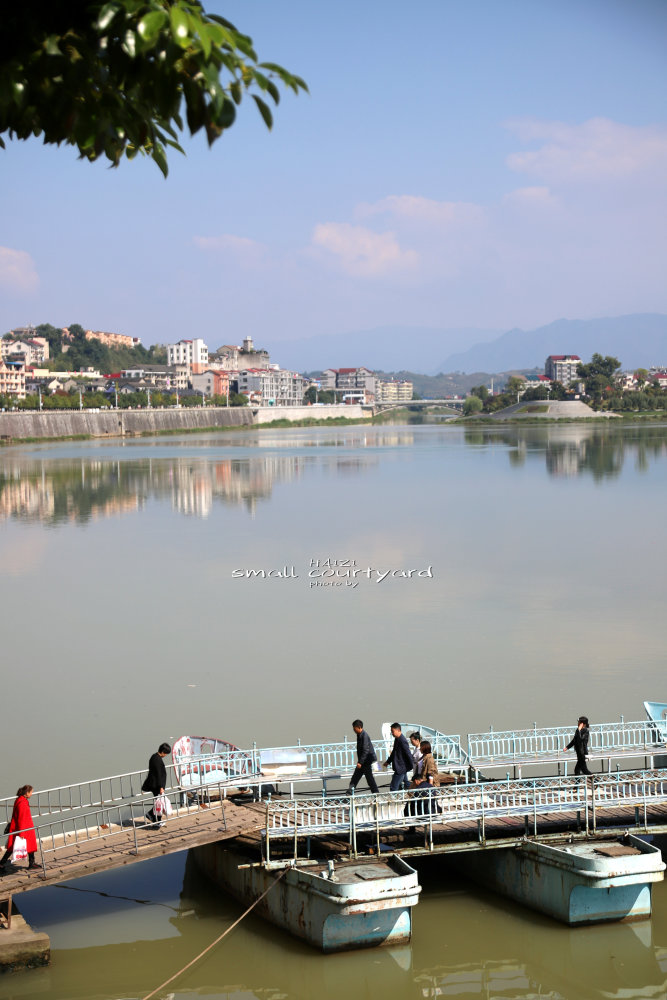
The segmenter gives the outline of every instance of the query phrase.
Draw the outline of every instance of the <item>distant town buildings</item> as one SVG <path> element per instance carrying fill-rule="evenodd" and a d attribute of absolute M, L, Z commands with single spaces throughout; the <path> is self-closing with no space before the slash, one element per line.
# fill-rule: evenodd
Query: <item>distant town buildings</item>
<path fill-rule="evenodd" d="M 3 338 L 0 342 L 0 350 L 3 359 L 19 360 L 26 365 L 40 364 L 49 359 L 49 346 L 48 341 L 40 337 L 24 337 L 20 338 Z"/>
<path fill-rule="evenodd" d="M 336 394 L 337 400 L 344 402 L 351 402 L 374 403 L 376 398 L 376 376 L 372 371 L 364 367 L 354 368 L 326 369 L 321 375 L 321 389 L 326 390 L 333 390 Z"/>
<path fill-rule="evenodd" d="M 218 396 L 223 396 L 227 397 L 230 389 L 230 375 L 229 371 L 210 369 L 200 374 L 192 375 L 190 381 L 193 389 L 209 397 Z"/>
<path fill-rule="evenodd" d="M 86 330 L 85 333 L 85 340 L 95 340 L 110 348 L 132 348 L 141 344 L 140 338 L 132 337 L 116 333 L 109 332 Z"/>
<path fill-rule="evenodd" d="M 137 380 L 157 389 L 169 391 L 188 389 L 190 382 L 190 369 L 188 365 L 183 363 L 170 364 L 172 365 L 152 364 L 130 369 L 124 369 L 119 373 L 108 376 L 112 378 L 118 378 L 126 381 Z"/>
<path fill-rule="evenodd" d="M 248 369 L 266 369 L 270 367 L 270 360 L 269 353 L 264 349 L 255 349 L 251 336 L 247 336 L 244 340 L 242 346 L 224 345 L 212 354 L 210 358 L 212 368 L 219 368 L 230 371 L 236 371 Z"/>
<path fill-rule="evenodd" d="M 411 401 L 413 398 L 413 383 L 406 380 L 384 380 L 376 379 L 376 402 L 392 402 Z"/>
<path fill-rule="evenodd" d="M 523 381 L 522 391 L 543 387 L 550 388 L 552 380 L 546 374 L 532 375 L 532 374 L 525 377 Z"/>
<path fill-rule="evenodd" d="M 580 357 L 576 355 L 551 355 L 546 359 L 545 368 L 545 374 L 548 379 L 560 382 L 563 386 L 567 386 L 578 379 L 578 367 L 582 363 Z"/>

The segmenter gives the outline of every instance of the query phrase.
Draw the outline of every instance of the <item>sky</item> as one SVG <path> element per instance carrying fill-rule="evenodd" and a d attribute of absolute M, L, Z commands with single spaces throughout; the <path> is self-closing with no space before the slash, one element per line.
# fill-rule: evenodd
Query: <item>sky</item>
<path fill-rule="evenodd" d="M 184 139 L 185 157 L 173 151 L 167 181 L 150 160 L 124 161 L 118 169 L 78 160 L 74 149 L 43 146 L 39 139 L 9 142 L 0 155 L 0 332 L 40 321 L 129 334 L 148 344 L 201 336 L 211 349 L 251 336 L 274 355 L 279 342 L 383 327 L 468 328 L 493 329 L 534 328 L 560 318 L 580 319 L 667 310 L 667 2 L 649 0 L 415 0 L 410 6 L 390 0 L 211 2 L 205 8 L 224 15 L 252 37 L 261 60 L 278 62 L 307 80 L 310 95 L 284 93 L 270 133 L 247 98 L 234 127 L 210 150 L 202 135 Z"/>

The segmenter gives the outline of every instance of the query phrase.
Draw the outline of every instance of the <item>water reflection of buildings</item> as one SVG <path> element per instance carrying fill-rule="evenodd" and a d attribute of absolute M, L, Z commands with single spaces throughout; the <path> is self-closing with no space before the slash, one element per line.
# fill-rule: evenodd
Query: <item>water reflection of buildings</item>
<path fill-rule="evenodd" d="M 118 461 L 50 462 L 22 461 L 4 465 L 0 471 L 0 521 L 9 519 L 50 524 L 73 522 L 83 523 L 100 518 L 142 510 L 148 498 L 162 500 L 170 498 L 173 510 L 180 514 L 202 518 L 207 518 L 216 502 L 233 506 L 242 505 L 253 515 L 259 501 L 270 499 L 276 484 L 295 480 L 323 459 L 313 454 L 269 454 L 209 461 L 198 459 L 166 459 L 122 462 Z M 361 470 L 369 461 L 350 456 L 328 456 L 323 460 L 341 473 Z"/>
<path fill-rule="evenodd" d="M 588 474 L 598 481 L 618 477 L 627 458 L 634 458 L 636 468 L 643 472 L 649 467 L 650 459 L 667 456 L 667 429 L 663 427 L 631 427 L 607 423 L 602 426 L 577 425 L 515 426 L 510 429 L 469 427 L 465 429 L 466 444 L 473 446 L 489 446 L 501 444 L 509 448 L 509 461 L 514 466 L 522 466 L 531 458 L 544 458 L 548 474 L 558 477 L 575 477 Z"/>

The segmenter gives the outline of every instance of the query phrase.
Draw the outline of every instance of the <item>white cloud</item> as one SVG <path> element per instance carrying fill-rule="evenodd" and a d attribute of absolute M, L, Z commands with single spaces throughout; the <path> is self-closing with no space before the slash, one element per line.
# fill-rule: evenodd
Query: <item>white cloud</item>
<path fill-rule="evenodd" d="M 247 266 L 256 264 L 266 255 L 267 247 L 263 244 L 251 239 L 230 234 L 222 234 L 215 236 L 195 236 L 192 241 L 199 249 L 205 252 L 220 252 L 230 254 L 240 263 Z"/>
<path fill-rule="evenodd" d="M 413 249 L 403 250 L 393 232 L 377 233 L 368 228 L 347 223 L 331 223 L 318 224 L 313 231 L 312 243 L 315 247 L 326 251 L 338 259 L 343 269 L 349 274 L 374 277 L 397 272 L 413 270 L 418 262 L 418 255 Z"/>
<path fill-rule="evenodd" d="M 604 118 L 595 118 L 578 125 L 571 125 L 563 122 L 528 119 L 510 121 L 506 126 L 523 142 L 543 141 L 539 148 L 510 154 L 506 161 L 511 170 L 532 174 L 552 182 L 617 180 L 648 172 L 663 172 L 667 164 L 667 128 L 663 126 L 630 126 Z"/>
<path fill-rule="evenodd" d="M 24 251 L 0 246 L 0 284 L 11 291 L 25 294 L 36 290 L 39 284 L 39 279 L 32 256 Z"/>
<path fill-rule="evenodd" d="M 442 226 L 448 226 L 483 222 L 485 213 L 480 205 L 466 202 L 454 202 L 438 201 L 415 195 L 392 195 L 372 204 L 362 203 L 357 209 L 357 215 L 364 217 L 380 214 L 389 214 L 399 219 Z"/>
<path fill-rule="evenodd" d="M 506 205 L 518 207 L 524 209 L 553 209 L 559 205 L 559 200 L 553 196 L 549 188 L 542 186 L 534 186 L 517 189 L 505 195 L 503 201 Z"/>

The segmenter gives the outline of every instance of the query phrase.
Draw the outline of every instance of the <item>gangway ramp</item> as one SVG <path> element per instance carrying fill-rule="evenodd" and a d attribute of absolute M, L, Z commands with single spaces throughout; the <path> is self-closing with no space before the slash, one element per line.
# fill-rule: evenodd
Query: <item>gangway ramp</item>
<path fill-rule="evenodd" d="M 78 817 L 78 828 L 69 830 L 65 820 L 38 826 L 42 864 L 39 869 L 31 871 L 17 865 L 0 879 L 0 897 L 5 898 L 39 888 L 117 868 L 149 859 L 175 853 L 208 843 L 232 839 L 258 831 L 264 826 L 264 819 L 252 810 L 223 799 L 204 808 L 200 805 L 180 808 L 159 828 L 148 826 L 142 817 L 121 818 L 113 809 L 98 809 L 93 813 Z"/>

